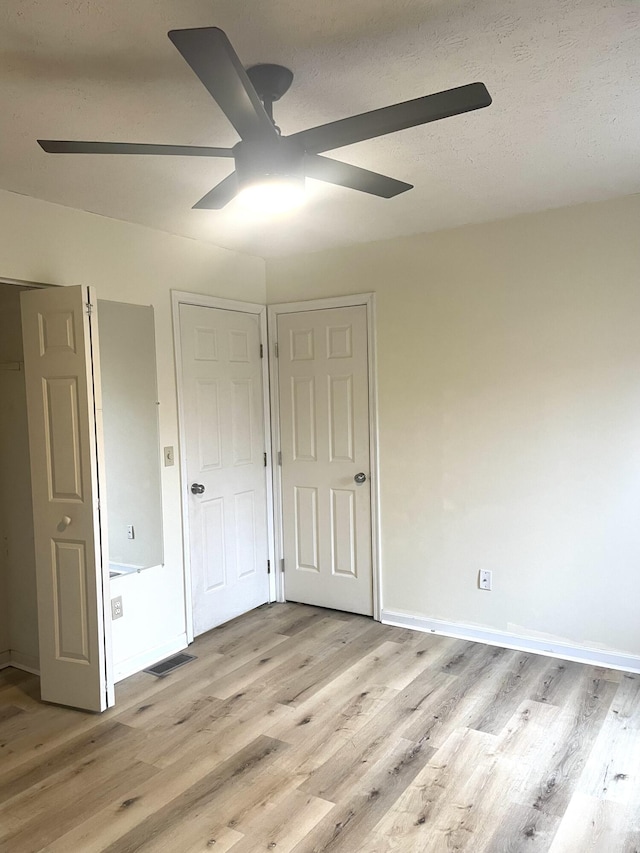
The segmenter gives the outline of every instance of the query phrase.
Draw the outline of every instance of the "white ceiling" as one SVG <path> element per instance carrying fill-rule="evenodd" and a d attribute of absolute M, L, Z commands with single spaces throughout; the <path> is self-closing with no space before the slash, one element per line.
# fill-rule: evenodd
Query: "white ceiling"
<path fill-rule="evenodd" d="M 0 7 L 0 188 L 263 256 L 292 253 L 423 232 L 542 209 L 640 192 L 640 2 L 633 0 L 314 0 L 2 0 Z M 328 154 L 415 184 L 414 190 L 388 201 L 309 180 L 306 207 L 284 218 L 251 220 L 232 205 L 223 211 L 193 211 L 190 207 L 230 171 L 230 161 L 199 158 L 46 155 L 35 143 L 37 137 L 232 146 L 238 137 L 165 34 L 169 29 L 216 25 L 226 31 L 244 63 L 279 62 L 296 72 L 292 89 L 276 107 L 276 119 L 285 134 L 345 116 L 478 80 L 485 82 L 495 101 L 490 108 L 345 148 Z"/>

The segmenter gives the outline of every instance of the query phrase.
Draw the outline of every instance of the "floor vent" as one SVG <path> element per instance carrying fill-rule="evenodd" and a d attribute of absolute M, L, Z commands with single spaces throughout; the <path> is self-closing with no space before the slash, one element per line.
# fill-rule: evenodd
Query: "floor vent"
<path fill-rule="evenodd" d="M 183 653 L 180 653 L 143 670 L 143 671 L 158 677 L 163 677 L 185 664 L 198 658 L 195 656 Z"/>

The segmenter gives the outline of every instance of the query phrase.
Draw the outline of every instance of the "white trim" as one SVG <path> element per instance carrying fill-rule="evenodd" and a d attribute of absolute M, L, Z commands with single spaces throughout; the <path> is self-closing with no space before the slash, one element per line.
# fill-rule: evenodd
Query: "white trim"
<path fill-rule="evenodd" d="M 171 291 L 174 347 L 174 360 L 177 400 L 178 430 L 177 462 L 179 471 L 180 491 L 180 499 L 182 522 L 183 570 L 183 587 L 186 635 L 188 644 L 194 641 L 193 624 L 192 589 L 190 555 L 189 542 L 189 526 L 188 503 L 184 498 L 188 487 L 186 467 L 183 448 L 186 446 L 184 424 L 184 401 L 182 389 L 182 353 L 179 316 L 179 307 L 181 303 L 181 296 L 187 296 L 176 291 Z"/>
<path fill-rule="evenodd" d="M 40 676 L 39 661 L 36 656 L 24 654 L 15 650 L 11 650 L 11 657 L 10 664 L 12 667 Z"/>
<path fill-rule="evenodd" d="M 371 532 L 373 587 L 373 618 L 380 622 L 382 613 L 381 532 L 380 509 L 379 457 L 379 434 L 377 376 L 376 308 L 375 294 L 370 294 L 367 303 L 368 356 L 369 368 L 368 374 L 369 386 L 369 423 L 371 502 Z"/>
<path fill-rule="evenodd" d="M 93 407 L 93 445 L 95 449 L 95 455 L 93 459 L 93 486 L 97 500 L 93 513 L 93 530 L 96 541 L 96 562 L 99 562 L 100 570 L 96 572 L 97 579 L 98 619 L 98 628 L 102 632 L 103 641 L 98 653 L 104 672 L 105 709 L 115 706 L 115 684 L 113 664 L 112 626 L 111 611 L 111 590 L 109 566 L 108 509 L 106 462 L 104 436 L 101 363 L 99 342 L 100 334 L 97 293 L 93 286 L 88 286 L 85 292 L 84 304 L 93 307 L 84 318 L 88 331 L 88 340 L 91 370 L 89 380 L 91 385 L 90 396 Z"/>
<path fill-rule="evenodd" d="M 186 632 L 179 636 L 154 648 L 135 655 L 120 662 L 114 668 L 114 678 L 116 683 L 121 681 L 176 653 L 185 649 L 188 645 Z"/>
<path fill-rule="evenodd" d="M 269 601 L 276 601 L 276 588 L 273 493 L 270 487 L 273 480 L 272 454 L 268 451 L 271 445 L 270 427 L 271 423 L 269 386 L 269 350 L 267 336 L 267 309 L 263 304 L 234 300 L 183 291 L 171 290 L 176 385 L 178 409 L 178 460 L 181 488 L 185 613 L 186 633 L 189 644 L 194 641 L 189 526 L 189 506 L 184 497 L 187 493 L 188 486 L 186 462 L 186 446 L 183 385 L 182 380 L 182 350 L 180 333 L 179 310 L 181 304 L 235 311 L 258 315 L 260 326 L 260 338 L 263 348 L 262 371 L 265 450 L 267 454 L 267 465 L 265 469 L 267 514 L 267 558 L 271 563 L 272 570 L 269 580 Z"/>
<path fill-rule="evenodd" d="M 267 509 L 267 556 L 271 570 L 269 577 L 269 602 L 276 602 L 276 574 L 275 547 L 275 532 L 273 486 L 274 471 L 271 434 L 271 406 L 269 386 L 269 353 L 266 306 L 262 306 L 260 313 L 260 338 L 263 355 L 262 362 L 264 445 L 267 463 L 265 469 L 265 490 Z"/>
<path fill-rule="evenodd" d="M 39 662 L 37 657 L 23 654 L 15 650 L 10 650 L 0 653 L 0 670 L 10 667 L 28 672 L 39 676 L 40 672 L 39 667 Z"/>
<path fill-rule="evenodd" d="M 375 292 L 368 292 L 343 296 L 331 297 L 285 303 L 276 303 L 268 306 L 270 312 L 277 314 L 282 313 L 295 313 L 307 311 L 346 307 L 352 307 L 364 305 L 370 305 L 375 299 Z"/>
<path fill-rule="evenodd" d="M 612 669 L 640 673 L 640 656 L 595 649 L 582 646 L 575 646 L 559 642 L 543 640 L 510 633 L 481 628 L 414 615 L 382 610 L 382 623 L 387 625 L 412 629 L 521 651 L 534 653 L 590 665 L 602 666 Z"/>
<path fill-rule="evenodd" d="M 172 305 L 175 311 L 176 306 L 180 304 L 186 304 L 198 307 L 209 307 L 255 314 L 260 314 L 266 310 L 266 305 L 258 303 L 246 302 L 201 294 L 175 290 L 171 290 L 172 301 Z"/>
<path fill-rule="evenodd" d="M 277 316 L 274 312 L 272 307 L 268 307 L 268 345 L 270 380 L 269 384 L 271 399 L 270 409 L 271 413 L 271 459 L 277 460 L 280 444 L 279 397 L 278 361 L 276 356 L 277 336 Z M 284 578 L 281 569 L 281 561 L 284 549 L 282 529 L 282 493 L 281 466 L 275 461 L 273 467 L 272 488 L 274 519 L 274 559 L 273 572 L 275 584 L 276 601 L 281 603 L 285 601 L 284 592 Z"/>
<path fill-rule="evenodd" d="M 371 491 L 371 540 L 373 607 L 373 618 L 380 622 L 382 611 L 381 558 L 380 537 L 380 500 L 376 342 L 375 293 L 363 293 L 352 295 L 269 305 L 268 314 L 271 389 L 272 437 L 272 455 L 274 459 L 280 448 L 279 398 L 279 384 L 275 346 L 277 342 L 277 321 L 280 314 L 348 307 L 365 306 L 367 313 L 367 344 L 369 399 L 370 481 Z M 274 494 L 275 556 L 278 569 L 283 555 L 282 495 L 281 468 L 275 465 L 273 482 Z M 284 601 L 284 573 L 277 571 L 277 601 Z"/>

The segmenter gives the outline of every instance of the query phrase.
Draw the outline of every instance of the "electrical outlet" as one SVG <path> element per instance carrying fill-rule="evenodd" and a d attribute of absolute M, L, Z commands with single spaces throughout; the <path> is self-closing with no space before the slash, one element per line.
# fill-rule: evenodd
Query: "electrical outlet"
<path fill-rule="evenodd" d="M 110 600 L 111 601 L 112 619 L 114 620 L 123 617 L 123 609 L 122 596 L 118 596 Z"/>
<path fill-rule="evenodd" d="M 173 446 L 164 447 L 164 463 L 165 467 L 173 466 L 175 462 L 174 454 L 174 450 Z"/>
<path fill-rule="evenodd" d="M 132 525 L 128 525 L 127 528 L 127 537 L 130 541 L 135 539 L 135 535 L 134 526 Z"/>
<path fill-rule="evenodd" d="M 490 591 L 492 588 L 492 572 L 489 570 L 480 570 L 479 572 L 478 585 L 479 589 L 484 590 Z"/>

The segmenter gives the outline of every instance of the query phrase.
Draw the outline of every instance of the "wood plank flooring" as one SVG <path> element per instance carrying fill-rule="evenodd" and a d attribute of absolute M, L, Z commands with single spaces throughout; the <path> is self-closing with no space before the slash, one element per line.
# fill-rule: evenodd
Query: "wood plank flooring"
<path fill-rule="evenodd" d="M 640 853 L 640 676 L 388 627 L 362 617 L 286 603 L 262 607 L 199 638 L 190 650 L 199 658 L 162 680 L 141 672 L 117 686 L 117 706 L 101 716 L 40 704 L 37 678 L 10 668 L 0 673 L 0 852 L 5 853 L 153 853 L 226 853 L 392 853 L 520 853 Z"/>

